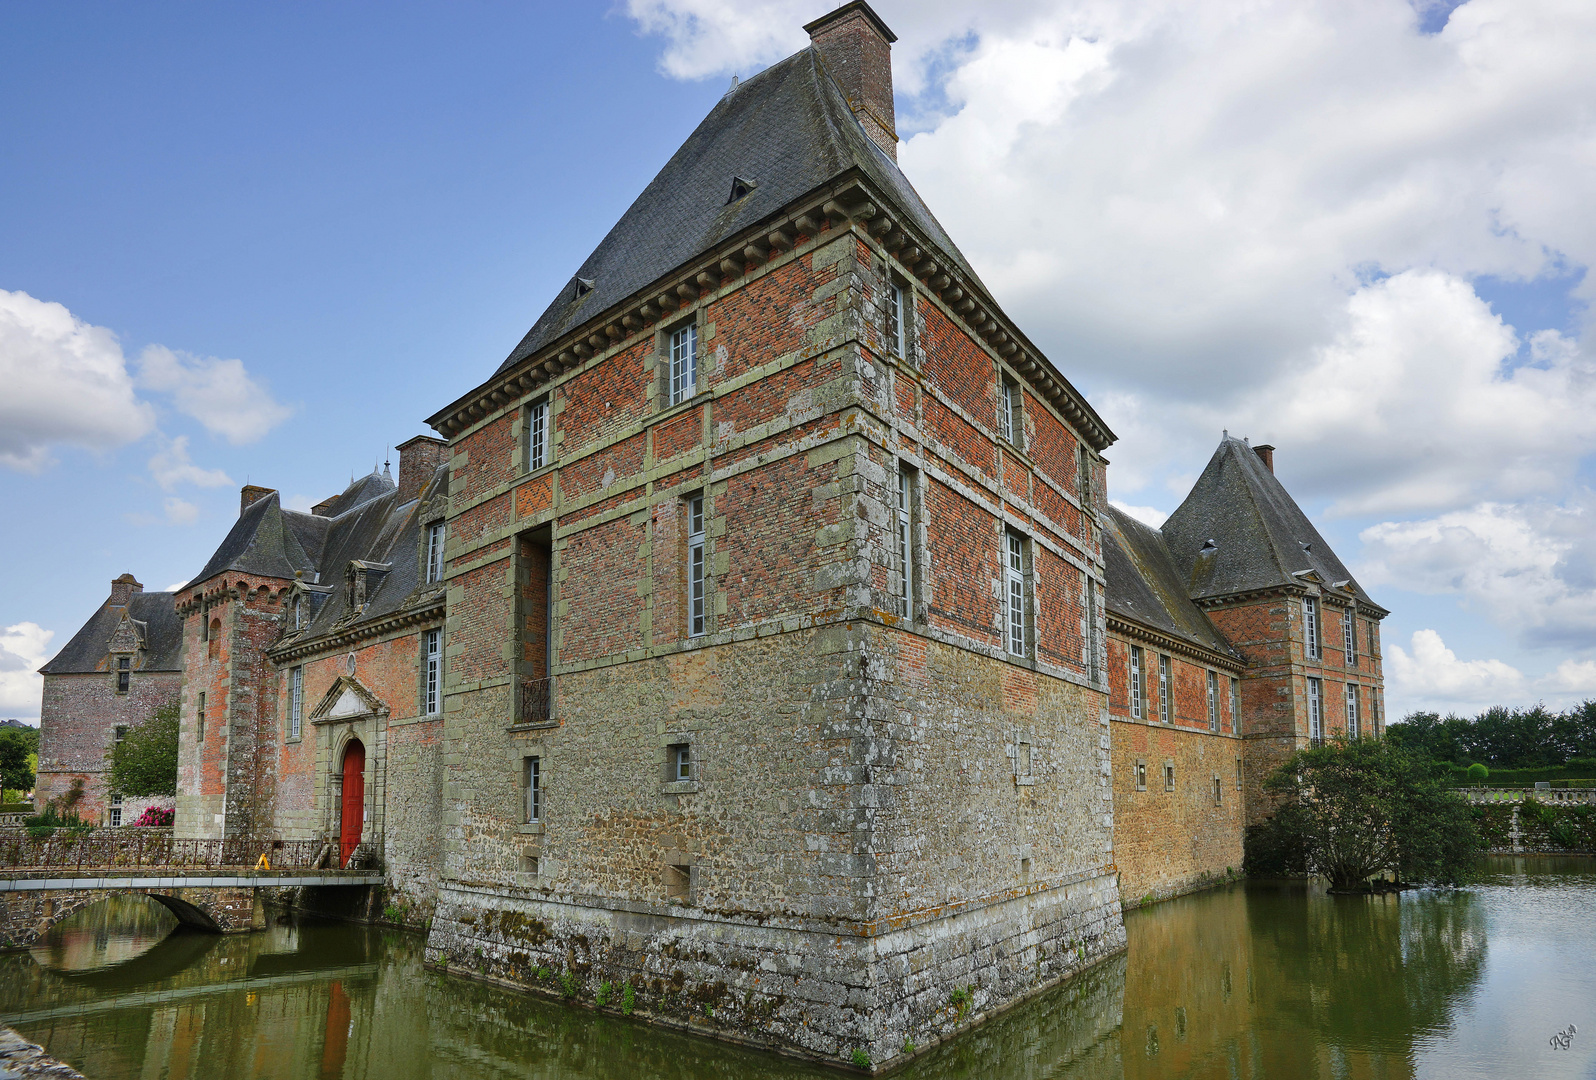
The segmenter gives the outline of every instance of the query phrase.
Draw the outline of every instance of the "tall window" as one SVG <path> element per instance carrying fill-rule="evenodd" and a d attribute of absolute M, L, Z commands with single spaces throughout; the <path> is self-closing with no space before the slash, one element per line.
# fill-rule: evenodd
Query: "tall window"
<path fill-rule="evenodd" d="M 121 827 L 123 820 L 123 796 L 119 793 L 111 793 L 110 798 L 108 824 L 112 827 Z"/>
<path fill-rule="evenodd" d="M 1210 731 L 1218 733 L 1220 726 L 1220 709 L 1218 677 L 1214 671 L 1208 670 L 1207 677 L 1208 720 Z"/>
<path fill-rule="evenodd" d="M 887 345 L 891 354 L 901 358 L 906 356 L 906 347 L 904 327 L 905 310 L 903 289 L 895 283 L 888 285 L 886 299 L 886 331 Z"/>
<path fill-rule="evenodd" d="M 525 799 L 524 811 L 526 823 L 537 823 L 541 821 L 543 808 L 542 793 L 542 777 L 539 756 L 523 758 L 523 783 Z"/>
<path fill-rule="evenodd" d="M 1095 579 L 1089 577 L 1086 582 L 1086 616 L 1087 620 L 1086 635 L 1088 678 L 1094 684 L 1099 681 L 1098 637 L 1097 620 L 1097 595 Z"/>
<path fill-rule="evenodd" d="M 1355 667 L 1357 663 L 1356 622 L 1353 608 L 1349 607 L 1342 617 L 1344 657 L 1345 664 L 1349 667 Z"/>
<path fill-rule="evenodd" d="M 1239 700 L 1239 680 L 1232 676 L 1229 680 L 1229 696 L 1231 719 L 1231 730 L 1233 734 L 1241 734 L 1242 728 L 1240 723 Z"/>
<path fill-rule="evenodd" d="M 1005 377 L 1000 381 L 1000 410 L 999 423 L 1001 436 L 1017 448 L 1022 448 L 1023 435 L 1022 396 L 1019 384 Z"/>
<path fill-rule="evenodd" d="M 441 581 L 444 575 L 444 555 L 446 539 L 446 526 L 444 522 L 438 522 L 429 526 L 427 532 L 427 548 L 426 583 L 433 583 Z"/>
<path fill-rule="evenodd" d="M 707 633 L 706 602 L 704 516 L 704 500 L 702 494 L 689 498 L 687 507 L 689 523 L 688 548 L 688 616 L 690 636 L 698 636 Z"/>
<path fill-rule="evenodd" d="M 670 335 L 669 343 L 670 353 L 670 403 L 675 404 L 693 396 L 696 391 L 696 324 L 690 322 Z"/>
<path fill-rule="evenodd" d="M 1018 533 L 1008 532 L 1005 536 L 1005 614 L 1007 651 L 1014 655 L 1028 655 L 1026 636 L 1026 620 L 1029 598 L 1028 593 L 1029 589 L 1025 571 L 1025 538 Z"/>
<path fill-rule="evenodd" d="M 1161 721 L 1167 724 L 1173 722 L 1172 682 L 1172 665 L 1171 658 L 1166 655 L 1159 655 L 1159 716 Z"/>
<path fill-rule="evenodd" d="M 1092 481 L 1092 467 L 1089 453 L 1085 445 L 1079 445 L 1077 456 L 1077 477 L 1079 500 L 1083 508 L 1089 510 L 1093 500 Z"/>
<path fill-rule="evenodd" d="M 900 463 L 897 478 L 895 529 L 900 577 L 898 601 L 898 614 L 905 619 L 913 618 L 914 575 L 913 556 L 913 532 L 912 525 L 914 469 Z"/>
<path fill-rule="evenodd" d="M 1132 716 L 1139 719 L 1144 717 L 1146 691 L 1143 649 L 1137 646 L 1130 646 L 1130 711 Z"/>
<path fill-rule="evenodd" d="M 1303 602 L 1305 643 L 1305 654 L 1307 659 L 1322 659 L 1320 639 L 1319 610 L 1317 598 L 1308 595 Z"/>
<path fill-rule="evenodd" d="M 691 746 L 687 743 L 671 744 L 668 748 L 669 759 L 667 773 L 667 782 L 686 782 L 692 780 Z"/>
<path fill-rule="evenodd" d="M 1349 682 L 1346 686 L 1346 716 L 1347 734 L 1349 738 L 1357 738 L 1359 734 L 1359 702 L 1357 685 Z"/>
<path fill-rule="evenodd" d="M 304 602 L 303 593 L 295 596 L 293 603 L 293 609 L 294 629 L 297 630 L 303 627 L 303 604 Z"/>
<path fill-rule="evenodd" d="M 303 693 L 303 668 L 296 666 L 290 670 L 289 738 L 296 739 L 300 737 L 302 725 Z"/>
<path fill-rule="evenodd" d="M 128 692 L 130 688 L 131 658 L 127 657 L 119 657 L 117 661 L 116 677 L 117 692 L 122 693 Z"/>
<path fill-rule="evenodd" d="M 1307 678 L 1309 718 L 1309 735 L 1311 739 L 1318 740 L 1323 738 L 1323 709 L 1321 679 L 1316 678 Z"/>
<path fill-rule="evenodd" d="M 542 468 L 548 461 L 548 435 L 549 401 L 545 399 L 531 405 L 528 410 L 528 454 L 527 469 L 533 471 Z"/>
<path fill-rule="evenodd" d="M 197 693 L 196 714 L 196 741 L 201 742 L 205 741 L 206 710 L 206 694 L 203 690 Z"/>
<path fill-rule="evenodd" d="M 1380 735 L 1381 726 L 1380 705 L 1380 700 L 1376 691 L 1371 687 L 1370 706 L 1370 713 L 1372 724 L 1372 734 L 1377 737 Z"/>
<path fill-rule="evenodd" d="M 437 715 L 441 710 L 441 630 L 434 629 L 424 632 L 423 711 L 424 715 Z"/>

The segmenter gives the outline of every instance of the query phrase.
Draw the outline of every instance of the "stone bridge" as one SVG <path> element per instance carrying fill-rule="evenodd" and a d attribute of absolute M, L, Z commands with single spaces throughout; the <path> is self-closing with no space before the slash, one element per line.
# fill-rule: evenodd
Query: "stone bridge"
<path fill-rule="evenodd" d="M 366 871 L 332 870 L 251 871 L 219 869 L 191 871 L 38 870 L 28 871 L 0 871 L 0 950 L 28 947 L 57 923 L 82 908 L 116 893 L 145 895 L 168 909 L 184 925 L 214 933 L 240 933 L 265 927 L 264 904 L 270 893 L 294 887 L 364 887 L 382 883 L 382 875 Z"/>

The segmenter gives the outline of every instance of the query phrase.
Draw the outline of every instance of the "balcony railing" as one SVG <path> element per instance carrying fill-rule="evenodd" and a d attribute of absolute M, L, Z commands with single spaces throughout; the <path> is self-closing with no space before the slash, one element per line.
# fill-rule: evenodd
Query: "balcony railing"
<path fill-rule="evenodd" d="M 312 868 L 326 844 L 317 840 L 276 841 L 247 838 L 205 839 L 174 839 L 169 835 L 147 834 L 137 829 L 77 836 L 63 828 L 46 839 L 15 835 L 0 837 L 0 869 L 157 869 L 258 868 L 263 854 L 271 870 Z"/>
<path fill-rule="evenodd" d="M 547 724 L 551 718 L 552 678 L 529 678 L 523 677 L 520 681 L 520 690 L 517 723 L 523 725 Z"/>

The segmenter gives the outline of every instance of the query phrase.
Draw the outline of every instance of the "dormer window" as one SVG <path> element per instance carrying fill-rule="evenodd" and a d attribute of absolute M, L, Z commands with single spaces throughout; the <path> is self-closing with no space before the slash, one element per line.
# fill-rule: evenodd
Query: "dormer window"
<path fill-rule="evenodd" d="M 756 185 L 753 181 L 740 177 L 734 177 L 727 203 L 728 205 L 741 199 L 748 195 Z"/>
<path fill-rule="evenodd" d="M 578 277 L 573 280 L 573 301 L 584 296 L 593 290 L 595 286 L 595 281 L 591 279 L 583 279 Z"/>

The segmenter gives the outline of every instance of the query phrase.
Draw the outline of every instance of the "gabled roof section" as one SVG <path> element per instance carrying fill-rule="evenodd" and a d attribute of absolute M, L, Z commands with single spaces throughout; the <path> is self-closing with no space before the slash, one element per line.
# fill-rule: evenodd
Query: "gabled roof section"
<path fill-rule="evenodd" d="M 901 171 L 866 134 L 812 46 L 764 70 L 722 98 L 613 227 L 498 370 L 503 371 L 737 233 L 752 226 L 854 169 L 883 190 L 971 281 L 980 281 Z M 727 202 L 735 178 L 758 178 L 744 195 Z M 577 296 L 576 280 L 592 281 L 593 287 Z"/>
<path fill-rule="evenodd" d="M 144 652 L 140 671 L 177 671 L 181 669 L 182 624 L 175 611 L 175 594 L 168 592 L 140 592 L 131 596 L 126 606 L 105 604 L 101 606 L 57 654 L 39 670 L 45 675 L 104 672 L 112 636 L 127 618 L 139 624 Z"/>
<path fill-rule="evenodd" d="M 1106 582 L 1105 602 L 1109 612 L 1200 648 L 1235 659 L 1241 659 L 1198 606 L 1186 594 L 1184 580 L 1158 530 L 1153 529 L 1111 505 L 1102 519 Z"/>
<path fill-rule="evenodd" d="M 1365 592 L 1269 468 L 1245 442 L 1226 435 L 1184 502 L 1163 525 L 1161 533 L 1193 600 L 1203 600 L 1303 583 L 1305 572 L 1313 571 L 1331 590 L 1354 594 L 1360 604 L 1384 612 Z"/>

